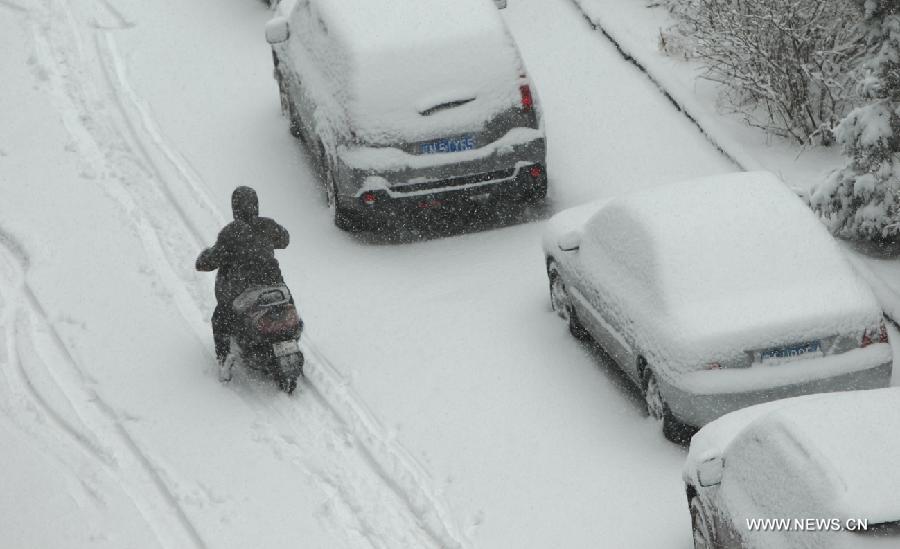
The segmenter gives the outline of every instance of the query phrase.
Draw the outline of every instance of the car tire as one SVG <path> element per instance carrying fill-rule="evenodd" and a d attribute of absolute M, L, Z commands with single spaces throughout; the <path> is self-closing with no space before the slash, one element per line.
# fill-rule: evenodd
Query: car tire
<path fill-rule="evenodd" d="M 298 138 L 302 141 L 305 141 L 299 116 L 296 108 L 292 99 L 288 97 L 288 107 L 289 129 L 290 133 L 293 137 Z"/>
<path fill-rule="evenodd" d="M 365 230 L 365 225 L 359 217 L 353 212 L 352 212 L 335 204 L 332 206 L 333 214 L 333 222 L 336 227 L 343 231 L 353 233 L 361 232 Z"/>
<path fill-rule="evenodd" d="M 278 378 L 278 385 L 279 389 L 289 395 L 293 394 L 296 388 L 298 383 L 296 378 Z"/>
<path fill-rule="evenodd" d="M 695 496 L 690 501 L 689 506 L 691 518 L 692 530 L 694 545 L 694 549 L 717 549 L 718 545 L 715 539 L 714 532 L 707 513 L 700 502 L 699 498 Z"/>
<path fill-rule="evenodd" d="M 574 309 L 570 304 L 569 306 L 568 325 L 570 333 L 579 341 L 589 342 L 593 339 L 587 330 L 578 318 Z"/>
<path fill-rule="evenodd" d="M 278 84 L 282 113 L 289 119 L 289 130 L 291 135 L 304 141 L 302 131 L 300 118 L 296 108 L 282 77 L 280 73 L 276 69 L 276 77 Z"/>
<path fill-rule="evenodd" d="M 679 443 L 685 443 L 689 441 L 694 429 L 676 419 L 662 396 L 656 374 L 649 368 L 645 368 L 643 375 L 643 385 L 646 409 L 649 416 L 660 424 L 664 437 L 672 442 Z"/>
<path fill-rule="evenodd" d="M 570 333 L 577 339 L 581 341 L 589 341 L 591 338 L 589 333 L 584 327 L 579 320 L 569 297 L 564 283 L 556 265 L 552 263 L 548 267 L 548 273 L 550 289 L 551 308 L 562 318 L 567 321 Z"/>

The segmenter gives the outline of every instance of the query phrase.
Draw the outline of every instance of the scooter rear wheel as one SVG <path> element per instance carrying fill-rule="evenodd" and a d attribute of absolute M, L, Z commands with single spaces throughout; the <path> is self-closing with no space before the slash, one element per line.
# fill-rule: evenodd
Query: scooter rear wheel
<path fill-rule="evenodd" d="M 297 386 L 297 380 L 294 378 L 284 378 L 279 380 L 278 384 L 280 389 L 290 395 L 294 392 Z"/>

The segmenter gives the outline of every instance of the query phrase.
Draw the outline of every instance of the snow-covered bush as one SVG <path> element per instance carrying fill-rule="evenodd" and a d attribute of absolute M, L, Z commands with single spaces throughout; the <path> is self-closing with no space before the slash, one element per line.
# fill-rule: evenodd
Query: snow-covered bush
<path fill-rule="evenodd" d="M 900 230 L 900 208 L 897 203 L 900 192 L 900 0 L 853 0 L 861 10 L 862 20 L 859 26 L 865 36 L 866 52 L 856 71 L 859 93 L 870 102 L 852 111 L 837 127 L 835 135 L 849 161 L 844 168 L 832 174 L 827 181 L 811 193 L 810 202 L 836 234 L 852 238 L 884 239 L 896 236 Z"/>
<path fill-rule="evenodd" d="M 669 57 L 684 59 L 686 61 L 696 56 L 695 48 L 697 42 L 690 36 L 684 34 L 680 26 L 676 25 L 666 29 L 660 29 L 659 33 L 658 46 L 659 50 Z"/>
<path fill-rule="evenodd" d="M 831 144 L 832 130 L 851 105 L 853 88 L 847 86 L 850 64 L 858 50 L 859 39 L 854 26 L 853 7 L 845 0 L 667 0 L 667 6 L 680 22 L 680 35 L 694 39 L 695 45 L 692 52 L 705 66 L 703 77 L 723 84 L 723 106 L 743 116 L 747 123 L 803 144 Z"/>

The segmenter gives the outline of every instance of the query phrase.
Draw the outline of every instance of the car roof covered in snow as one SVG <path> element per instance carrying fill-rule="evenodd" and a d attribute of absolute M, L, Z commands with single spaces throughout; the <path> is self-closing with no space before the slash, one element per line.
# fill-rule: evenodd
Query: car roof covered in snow
<path fill-rule="evenodd" d="M 416 0 L 313 0 L 334 32 L 339 32 L 345 41 L 355 45 L 361 51 L 390 51 L 418 44 L 425 45 L 437 42 L 451 43 L 455 41 L 504 32 L 503 23 L 494 5 L 488 0 L 454 0 L 450 2 L 440 2 Z"/>
<path fill-rule="evenodd" d="M 779 327 L 821 323 L 815 337 L 856 330 L 880 318 L 880 310 L 870 290 L 854 272 L 833 239 L 807 206 L 774 175 L 763 171 L 720 175 L 658 187 L 612 199 L 584 224 L 584 241 L 592 241 L 609 253 L 595 255 L 597 264 L 586 266 L 602 270 L 610 257 L 627 265 L 629 274 L 641 279 L 681 340 L 717 339 L 720 330 L 745 334 L 755 341 L 779 338 Z"/>
<path fill-rule="evenodd" d="M 330 45 L 322 55 L 336 57 L 321 60 L 323 64 L 346 67 L 337 76 L 342 80 L 335 92 L 342 96 L 356 133 L 363 140 L 381 142 L 448 136 L 477 130 L 494 115 L 518 102 L 517 80 L 522 67 L 517 50 L 494 4 L 489 0 L 456 0 L 449 2 L 410 0 L 295 0 L 302 8 L 307 2 L 321 32 L 328 35 Z M 458 105 L 444 110 L 439 107 L 449 104 Z"/>
<path fill-rule="evenodd" d="M 802 457 L 797 463 L 813 463 L 823 474 L 820 480 L 823 493 L 828 493 L 831 501 L 821 502 L 823 509 L 843 518 L 866 518 L 871 524 L 900 521 L 900 469 L 897 465 L 900 445 L 900 388 L 820 394 L 775 401 L 732 412 L 708 424 L 693 437 L 684 470 L 685 480 L 696 484 L 695 471 L 699 463 L 714 456 L 723 456 L 727 467 L 736 465 L 729 462 L 729 452 L 742 438 L 765 432 L 767 436 L 758 438 L 768 444 L 777 444 Z M 778 471 L 768 471 L 767 477 L 776 483 L 779 478 L 789 483 L 796 473 L 785 465 Z"/>

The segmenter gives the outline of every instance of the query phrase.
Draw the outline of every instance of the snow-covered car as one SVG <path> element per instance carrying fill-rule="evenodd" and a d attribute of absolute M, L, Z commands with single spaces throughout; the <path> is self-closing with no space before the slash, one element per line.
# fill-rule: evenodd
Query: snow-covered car
<path fill-rule="evenodd" d="M 455 0 L 451 2 L 424 2 L 418 0 L 282 0 L 277 14 L 266 26 L 266 37 L 272 47 L 283 112 L 289 117 L 292 132 L 304 141 L 318 162 L 337 226 L 351 228 L 379 216 L 415 215 L 427 209 L 488 202 L 492 200 L 541 201 L 546 196 L 545 138 L 537 97 L 516 46 L 495 6 L 484 0 Z"/>
<path fill-rule="evenodd" d="M 874 390 L 811 395 L 757 405 L 728 414 L 704 427 L 693 437 L 683 473 L 696 547 L 727 549 L 771 549 L 792 548 L 843 549 L 900 548 L 900 467 L 896 466 L 900 448 L 900 387 Z"/>
<path fill-rule="evenodd" d="M 683 439 L 687 433 L 728 412 L 765 401 L 811 393 L 885 387 L 891 382 L 892 356 L 880 307 L 869 289 L 844 258 L 836 242 L 808 208 L 771 173 L 759 172 L 723 175 L 664 186 L 561 212 L 549 220 L 543 243 L 553 309 L 567 321 L 574 336 L 594 339 L 644 392 L 648 413 L 661 422 L 664 434 L 671 439 Z"/>

